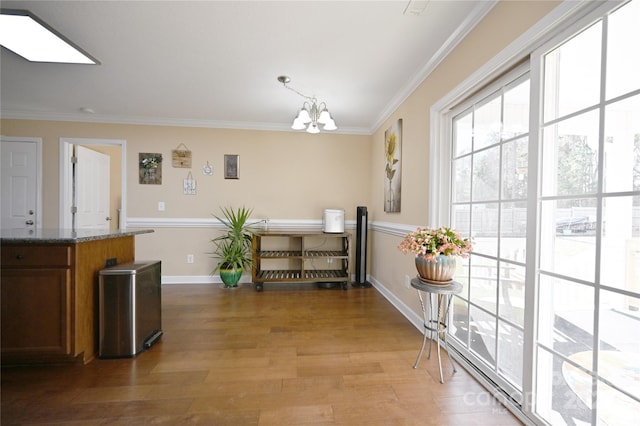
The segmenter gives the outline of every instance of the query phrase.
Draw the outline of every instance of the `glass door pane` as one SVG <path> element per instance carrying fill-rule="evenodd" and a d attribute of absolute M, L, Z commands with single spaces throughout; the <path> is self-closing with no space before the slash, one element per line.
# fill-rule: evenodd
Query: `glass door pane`
<path fill-rule="evenodd" d="M 521 398 L 522 383 L 524 335 L 524 280 L 525 272 L 527 178 L 529 141 L 529 80 L 528 73 L 506 79 L 499 89 L 480 97 L 474 105 L 459 113 L 452 121 L 455 146 L 453 159 L 452 227 L 474 238 L 474 251 L 469 259 L 464 262 L 457 280 L 463 283 L 464 291 L 454 299 L 451 331 L 455 346 L 496 382 L 503 384 L 516 399 Z"/>
<path fill-rule="evenodd" d="M 640 35 L 640 0 L 634 0 L 599 20 L 544 55 L 542 129 L 538 221 L 539 226 L 537 282 L 538 286 L 534 412 L 553 425 L 596 424 L 636 424 L 640 411 L 640 277 L 640 76 L 637 71 L 640 58 L 635 42 Z"/>

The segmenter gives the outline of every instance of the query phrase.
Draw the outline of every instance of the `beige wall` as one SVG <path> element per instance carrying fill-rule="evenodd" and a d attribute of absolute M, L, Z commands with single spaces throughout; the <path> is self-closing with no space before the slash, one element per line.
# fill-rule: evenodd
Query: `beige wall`
<path fill-rule="evenodd" d="M 455 49 L 373 135 L 372 144 L 371 169 L 373 169 L 371 203 L 375 220 L 413 226 L 423 226 L 428 223 L 429 179 L 430 108 L 448 93 L 500 52 L 560 3 L 548 1 L 506 1 L 498 4 L 485 18 Z M 416 276 L 414 261 L 412 255 L 403 255 L 396 249 L 402 238 L 388 233 L 373 231 L 370 238 L 372 247 L 369 271 L 374 280 L 382 285 L 401 302 L 417 311 L 415 292 L 407 289 L 405 283 L 406 276 Z M 384 157 L 384 131 L 399 118 L 403 118 L 402 173 L 402 213 L 385 213 L 383 209 Z"/>
<path fill-rule="evenodd" d="M 219 206 L 246 206 L 254 209 L 253 217 L 277 220 L 320 220 L 324 208 L 345 208 L 346 220 L 354 220 L 357 206 L 369 204 L 369 187 L 371 146 L 369 136 L 345 135 L 327 133 L 312 135 L 304 133 L 153 126 L 40 121 L 2 119 L 1 126 L 2 135 L 39 137 L 43 139 L 43 228 L 55 228 L 59 221 L 59 141 L 61 137 L 76 138 L 125 139 L 127 146 L 126 185 L 128 218 L 212 219 L 212 214 L 220 214 Z M 159 259 L 163 261 L 163 275 L 182 276 L 207 276 L 215 264 L 207 254 L 210 250 L 208 241 L 215 236 L 213 229 L 187 228 L 157 228 L 155 233 L 137 236 L 136 258 L 142 259 Z M 138 181 L 138 156 L 140 152 L 163 153 L 162 185 L 141 185 Z M 174 168 L 171 163 L 171 151 L 182 143 L 192 151 L 192 169 Z M 223 179 L 223 159 L 225 154 L 240 155 L 240 176 L 239 180 Z M 190 169 L 197 182 L 197 195 L 183 195 L 183 182 Z M 204 176 L 201 169 L 208 162 L 214 167 L 213 176 Z M 186 264 L 186 254 L 194 254 L 195 264 Z M 160 212 L 157 208 L 159 200 L 166 203 L 166 211 Z"/>
<path fill-rule="evenodd" d="M 222 206 L 246 205 L 255 209 L 255 217 L 275 219 L 320 219 L 325 207 L 345 208 L 347 220 L 353 220 L 357 205 L 368 205 L 370 221 L 414 226 L 427 224 L 429 173 L 429 111 L 431 106 L 494 56 L 555 7 L 559 2 L 543 1 L 507 1 L 498 4 L 484 19 L 372 136 L 355 136 L 328 134 L 310 135 L 302 133 L 151 126 L 121 125 L 15 120 L 2 120 L 2 135 L 42 137 L 44 142 L 44 227 L 56 227 L 58 222 L 58 139 L 62 137 L 126 139 L 127 143 L 127 190 L 128 218 L 208 218 Z M 203 276 L 209 273 L 215 263 L 208 256 L 208 240 L 214 236 L 210 229 L 188 228 L 157 228 L 155 233 L 137 236 L 136 257 L 140 259 L 159 259 L 163 261 L 163 275 L 182 276 Z M 415 275 L 412 257 L 400 255 L 396 247 L 401 238 L 382 232 L 370 232 L 369 270 L 373 279 L 409 306 L 415 306 L 415 294 L 404 287 L 405 275 Z M 402 173 L 402 212 L 390 214 L 383 211 L 384 171 L 384 131 L 399 118 L 403 118 Z M 161 152 L 164 157 L 162 185 L 140 185 L 137 180 L 138 152 Z M 187 176 L 187 169 L 171 168 L 171 153 L 182 142 L 193 152 L 193 175 L 197 182 L 197 196 L 182 195 L 182 180 Z M 240 180 L 226 180 L 222 178 L 223 154 L 240 154 Z M 214 166 L 214 176 L 205 178 L 200 170 L 207 160 Z M 194 254 L 196 263 L 187 266 L 185 254 Z M 158 200 L 166 203 L 166 212 L 157 212 Z"/>

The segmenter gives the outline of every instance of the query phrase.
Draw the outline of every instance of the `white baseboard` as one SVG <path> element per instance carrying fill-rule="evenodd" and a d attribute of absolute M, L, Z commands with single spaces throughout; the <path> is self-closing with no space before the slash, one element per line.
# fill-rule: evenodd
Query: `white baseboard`
<path fill-rule="evenodd" d="M 381 283 L 373 277 L 368 276 L 368 280 L 373 286 L 379 292 L 406 318 L 421 332 L 424 332 L 423 320 L 420 315 L 417 314 L 411 309 L 394 294 L 390 291 Z"/>
<path fill-rule="evenodd" d="M 525 415 L 520 407 L 514 403 L 512 399 L 508 398 L 505 393 L 492 382 L 484 375 L 480 373 L 477 368 L 472 365 L 470 361 L 460 356 L 457 351 L 452 350 L 451 355 L 461 367 L 465 369 L 470 374 L 510 411 L 515 416 L 526 425 L 531 425 L 535 424 Z M 368 279 L 377 290 L 422 333 L 424 333 L 423 319 L 400 300 L 381 283 L 374 278 L 370 277 Z"/>
<path fill-rule="evenodd" d="M 419 330 L 423 332 L 423 319 L 411 309 L 395 295 L 390 291 L 380 282 L 367 274 L 367 281 L 371 283 L 374 288 L 378 291 L 406 318 Z M 185 276 L 171 276 L 163 275 L 161 279 L 161 284 L 221 284 L 222 281 L 219 275 L 215 275 L 195 276 L 191 275 Z M 239 282 L 242 283 L 252 283 L 251 274 L 243 274 Z M 352 275 L 351 282 L 355 279 Z"/>
<path fill-rule="evenodd" d="M 161 284 L 221 284 L 222 281 L 219 275 L 214 275 L 196 276 L 192 275 L 184 276 L 171 276 L 163 275 L 161 278 Z M 242 283 L 250 283 L 252 282 L 250 274 L 243 274 L 239 282 Z"/>
<path fill-rule="evenodd" d="M 222 281 L 218 273 L 217 275 L 213 275 L 197 276 L 193 275 L 183 276 L 171 276 L 163 275 L 161 278 L 161 284 L 222 284 Z M 252 279 L 251 274 L 243 274 L 239 282 L 240 283 L 252 283 Z M 354 276 L 352 273 L 351 282 L 355 281 L 354 280 Z"/>

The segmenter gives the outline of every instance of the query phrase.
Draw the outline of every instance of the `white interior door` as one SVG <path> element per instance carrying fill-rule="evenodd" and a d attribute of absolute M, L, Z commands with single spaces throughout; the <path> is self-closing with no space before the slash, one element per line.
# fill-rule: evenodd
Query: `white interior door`
<path fill-rule="evenodd" d="M 3 138 L 1 152 L 1 228 L 6 229 L 22 229 L 33 230 L 40 227 L 39 196 L 39 140 L 23 140 Z"/>
<path fill-rule="evenodd" d="M 110 157 L 106 155 L 81 146 L 76 146 L 76 154 L 77 162 L 75 168 L 75 194 L 77 211 L 76 212 L 76 229 L 95 229 L 108 230 L 110 226 Z"/>

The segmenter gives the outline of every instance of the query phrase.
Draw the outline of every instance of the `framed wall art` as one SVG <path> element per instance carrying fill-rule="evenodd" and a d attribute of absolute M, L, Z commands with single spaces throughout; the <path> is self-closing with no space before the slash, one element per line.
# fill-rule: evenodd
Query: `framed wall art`
<path fill-rule="evenodd" d="M 384 212 L 400 212 L 401 204 L 401 170 L 402 166 L 401 161 L 402 135 L 402 119 L 399 119 L 385 131 L 385 179 Z"/>
<path fill-rule="evenodd" d="M 239 179 L 239 155 L 224 155 L 224 179 Z"/>
<path fill-rule="evenodd" d="M 162 184 L 162 153 L 139 153 L 139 184 L 153 184 L 158 185 Z"/>

